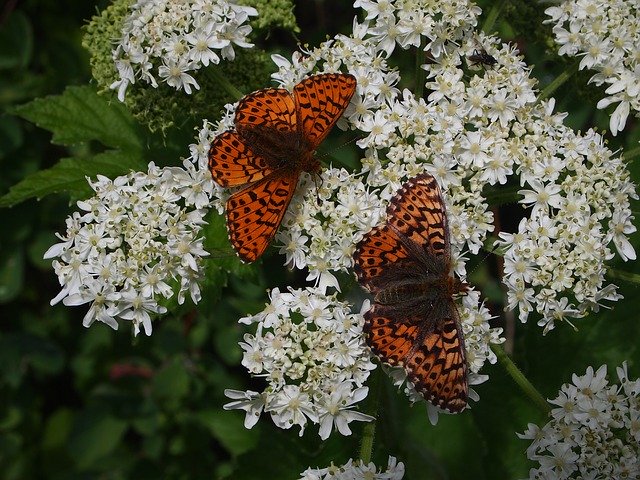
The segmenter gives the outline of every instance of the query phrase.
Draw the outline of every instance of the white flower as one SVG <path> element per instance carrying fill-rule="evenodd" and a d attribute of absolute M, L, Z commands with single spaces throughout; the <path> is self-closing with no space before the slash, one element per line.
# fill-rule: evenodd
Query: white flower
<path fill-rule="evenodd" d="M 124 101 L 127 88 L 139 79 L 157 89 L 157 77 L 173 88 L 191 94 L 193 88 L 200 89 L 197 81 L 190 73 L 210 64 L 218 64 L 220 59 L 231 60 L 235 58 L 234 44 L 242 48 L 249 48 L 254 45 L 246 40 L 252 30 L 250 26 L 244 24 L 250 16 L 257 16 L 255 8 L 237 5 L 230 0 L 188 0 L 177 2 L 169 0 L 139 0 L 132 5 L 130 16 L 124 21 L 121 39 L 114 49 L 112 54 L 120 79 L 112 83 L 110 88 L 118 91 L 118 100 Z"/>
<path fill-rule="evenodd" d="M 187 94 L 191 94 L 191 85 L 197 89 L 200 88 L 198 84 L 194 78 L 186 72 L 192 70 L 194 66 L 183 59 L 177 59 L 169 58 L 159 67 L 158 72 L 159 75 L 168 85 L 180 90 L 184 89 Z"/>
<path fill-rule="evenodd" d="M 584 376 L 572 375 L 573 384 L 563 384 L 557 398 L 548 402 L 559 407 L 551 411 L 551 420 L 541 428 L 529 423 L 526 432 L 517 435 L 522 439 L 533 440 L 527 450 L 527 457 L 540 465 L 530 471 L 530 478 L 591 478 L 595 479 L 624 478 L 638 478 L 640 472 L 638 432 L 637 419 L 640 381 L 628 379 L 626 362 L 617 369 L 619 384 L 610 385 L 606 377 L 607 369 L 605 364 L 596 371 L 590 366 Z"/>
<path fill-rule="evenodd" d="M 596 103 L 599 109 L 607 108 L 611 104 L 618 104 L 610 118 L 610 130 L 613 135 L 624 129 L 629 113 L 633 112 L 636 117 L 640 111 L 640 66 L 638 62 L 637 47 L 640 43 L 640 32 L 637 27 L 640 17 L 640 9 L 637 3 L 623 0 L 564 0 L 560 6 L 548 8 L 545 12 L 550 18 L 544 23 L 554 23 L 553 31 L 560 55 L 581 56 L 580 69 L 588 68 L 598 72 L 588 81 L 597 85 L 609 84 L 604 93 L 608 95 Z"/>
<path fill-rule="evenodd" d="M 152 331 L 152 318 L 167 311 L 159 303 L 161 299 L 171 298 L 177 290 L 179 303 L 183 303 L 185 292 L 189 292 L 193 301 L 197 303 L 201 299 L 198 284 L 201 274 L 201 258 L 209 254 L 202 248 L 202 239 L 198 237 L 207 211 L 201 197 L 203 179 L 211 180 L 208 171 L 196 171 L 190 162 L 186 160 L 187 169 L 175 167 L 160 169 L 151 163 L 147 172 L 136 172 L 111 180 L 102 176 L 90 184 L 97 195 L 89 199 L 77 202 L 84 215 L 76 212 L 67 220 L 67 235 L 58 237 L 63 240 L 46 251 L 45 258 L 55 258 L 53 265 L 62 287 L 61 292 L 51 301 L 52 305 L 63 299 L 64 305 L 80 305 L 89 303 L 89 310 L 82 321 L 87 328 L 97 320 L 117 329 L 119 319 L 131 321 L 136 336 L 142 328 L 148 336 Z M 174 278 L 179 280 L 179 286 L 172 287 Z"/>
<path fill-rule="evenodd" d="M 352 391 L 350 385 L 346 384 L 341 384 L 330 395 L 325 393 L 319 403 L 319 418 L 320 426 L 319 435 L 322 440 L 326 440 L 329 437 L 334 426 L 343 435 L 348 436 L 352 433 L 348 425 L 351 421 L 357 420 L 360 421 L 372 421 L 376 418 L 347 408 L 363 400 L 368 395 L 368 388 L 362 387 Z"/>
<path fill-rule="evenodd" d="M 257 392 L 249 391 L 245 392 L 227 389 L 223 392 L 227 397 L 234 400 L 222 406 L 225 410 L 240 409 L 246 411 L 246 414 L 244 422 L 244 427 L 250 429 L 256 424 L 259 419 L 265 404 L 265 395 Z"/>
<path fill-rule="evenodd" d="M 299 480 L 401 480 L 404 476 L 405 470 L 403 462 L 397 462 L 395 457 L 390 456 L 386 470 L 378 472 L 376 466 L 372 463 L 366 464 L 361 460 L 356 461 L 349 459 L 347 463 L 341 466 L 336 466 L 332 463 L 330 467 L 316 469 L 310 468 L 303 472 Z"/>
<path fill-rule="evenodd" d="M 246 393 L 245 401 L 236 401 L 225 405 L 226 409 L 243 409 L 248 413 L 244 424 L 255 425 L 254 416 L 264 409 L 278 427 L 286 429 L 298 425 L 301 436 L 308 422 L 321 425 L 319 433 L 322 439 L 327 439 L 334 426 L 343 436 L 352 434 L 348 424 L 353 421 L 370 421 L 374 418 L 354 410 L 367 395 L 368 388 L 362 386 L 375 366 L 371 361 L 362 333 L 363 315 L 350 313 L 348 305 L 336 300 L 336 295 L 327 296 L 318 289 L 309 288 L 281 293 L 277 288 L 270 292 L 271 301 L 262 313 L 239 320 L 241 324 L 256 324 L 256 335 L 246 334 L 240 345 L 244 351 L 242 364 L 253 374 L 265 378 L 268 383 L 260 398 L 259 408 L 252 405 L 257 396 L 250 392 Z M 229 391 L 228 396 L 235 400 L 241 400 L 239 392 Z"/>

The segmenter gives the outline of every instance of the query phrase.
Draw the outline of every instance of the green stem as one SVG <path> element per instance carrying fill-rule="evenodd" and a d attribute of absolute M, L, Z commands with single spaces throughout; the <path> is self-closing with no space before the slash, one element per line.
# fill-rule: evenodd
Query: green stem
<path fill-rule="evenodd" d="M 424 45 L 422 38 L 417 50 L 416 56 L 415 75 L 416 86 L 415 84 L 415 95 L 418 99 L 422 98 L 424 92 L 425 76 L 425 71 L 422 67 L 426 60 L 427 52 L 423 51 Z"/>
<path fill-rule="evenodd" d="M 618 279 L 626 281 L 637 284 L 640 284 L 640 275 L 628 272 L 622 270 L 612 269 L 608 269 L 607 276 L 614 279 Z"/>
<path fill-rule="evenodd" d="M 493 2 L 493 6 L 486 17 L 481 29 L 485 34 L 491 34 L 497 19 L 501 11 L 504 7 L 507 1 L 508 0 L 504 0 L 497 2 Z"/>
<path fill-rule="evenodd" d="M 376 420 L 366 423 L 363 428 L 363 432 L 360 447 L 359 457 L 365 465 L 371 461 L 376 427 Z M 370 378 L 369 398 L 367 411 L 366 413 L 375 417 L 376 417 L 379 405 L 380 385 L 380 380 L 382 368 L 378 366 Z"/>
<path fill-rule="evenodd" d="M 632 160 L 636 157 L 640 156 L 640 147 L 637 147 L 632 149 L 624 151 L 624 159 L 628 161 Z"/>
<path fill-rule="evenodd" d="M 245 96 L 242 92 L 235 87 L 225 76 L 220 73 L 218 69 L 214 67 L 212 68 L 207 68 L 206 71 L 208 75 L 212 78 L 233 97 L 237 100 L 239 100 Z"/>
<path fill-rule="evenodd" d="M 547 414 L 552 410 L 545 399 L 529 381 L 513 362 L 501 346 L 493 344 L 491 346 L 492 351 L 496 354 L 498 361 L 505 369 L 510 376 L 521 389 L 543 413 Z"/>
<path fill-rule="evenodd" d="M 555 91 L 578 71 L 579 64 L 578 60 L 571 65 L 557 77 L 549 84 L 544 88 L 538 97 L 538 101 L 541 101 L 551 96 Z"/>

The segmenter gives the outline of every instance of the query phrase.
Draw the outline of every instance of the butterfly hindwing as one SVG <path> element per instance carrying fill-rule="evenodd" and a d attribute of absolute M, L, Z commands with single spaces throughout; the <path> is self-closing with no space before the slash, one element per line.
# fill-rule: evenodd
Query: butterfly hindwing
<path fill-rule="evenodd" d="M 434 177 L 429 174 L 421 174 L 408 181 L 398 192 L 389 205 L 387 212 L 390 226 L 398 232 L 404 235 L 427 250 L 429 254 L 450 257 L 450 245 L 449 232 L 444 202 L 440 189 Z"/>
<path fill-rule="evenodd" d="M 253 262 L 262 255 L 275 235 L 295 190 L 299 175 L 295 170 L 288 170 L 266 178 L 235 193 L 229 198 L 226 205 L 227 215 L 227 225 L 230 239 L 241 259 L 248 262 Z"/>

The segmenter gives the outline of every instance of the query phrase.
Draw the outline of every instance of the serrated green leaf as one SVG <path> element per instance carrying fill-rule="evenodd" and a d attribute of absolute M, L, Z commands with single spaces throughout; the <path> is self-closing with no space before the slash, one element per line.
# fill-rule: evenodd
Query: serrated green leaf
<path fill-rule="evenodd" d="M 40 198 L 48 194 L 65 192 L 70 194 L 75 198 L 86 198 L 94 192 L 86 182 L 86 177 L 94 178 L 99 174 L 112 178 L 126 174 L 132 170 L 142 170 L 146 167 L 140 152 L 112 150 L 94 156 L 90 159 L 72 158 L 65 158 L 52 168 L 34 173 L 12 187 L 6 195 L 0 198 L 0 207 L 12 206 L 30 198 Z"/>
<path fill-rule="evenodd" d="M 13 112 L 43 128 L 53 132 L 52 142 L 68 146 L 87 143 L 91 141 L 97 141 L 108 147 L 139 151 L 142 147 L 141 137 L 133 119 L 122 103 L 111 101 L 97 93 L 92 86 L 73 86 L 67 88 L 62 95 L 45 97 L 15 108 Z"/>

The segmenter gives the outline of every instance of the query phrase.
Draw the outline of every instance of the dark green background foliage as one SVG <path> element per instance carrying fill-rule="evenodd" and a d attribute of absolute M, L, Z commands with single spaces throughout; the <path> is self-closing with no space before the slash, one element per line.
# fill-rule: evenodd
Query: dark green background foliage
<path fill-rule="evenodd" d="M 273 250 L 254 266 L 241 266 L 229 252 L 221 219 L 211 214 L 206 247 L 222 253 L 209 260 L 201 304 L 169 305 L 171 312 L 155 323 L 153 336 L 133 338 L 126 327 L 116 332 L 101 324 L 85 330 L 81 324 L 84 309 L 48 305 L 60 289 L 49 261 L 42 260 L 43 252 L 56 241 L 53 232 L 64 230 L 64 218 L 74 210 L 75 200 L 91 194 L 84 177 L 100 173 L 111 177 L 142 169 L 152 160 L 161 165 L 178 165 L 201 119 L 190 117 L 160 133 L 150 133 L 126 108 L 112 98 L 98 95 L 90 75 L 89 55 L 82 47 L 82 25 L 109 4 L 84 0 L 44 1 L 5 2 L 0 13 L 0 206 L 0 423 L 0 478 L 6 479 L 251 478 L 293 479 L 308 466 L 323 466 L 357 457 L 362 425 L 355 425 L 354 435 L 320 442 L 312 425 L 301 439 L 295 431 L 279 431 L 265 417 L 251 432 L 243 428 L 243 413 L 222 411 L 224 388 L 261 390 L 259 379 L 251 379 L 240 365 L 241 353 L 237 344 L 246 330 L 236 319 L 264 308 L 267 288 L 303 285 L 304 275 L 287 271 Z M 462 415 L 442 416 L 437 427 L 429 425 L 423 406 L 409 407 L 405 397 L 389 386 L 389 379 L 376 373 L 371 384 L 382 390 L 373 459 L 382 466 L 390 453 L 406 463 L 408 479 L 523 478 L 529 469 L 524 451 L 528 443 L 515 437 L 529 422 L 544 423 L 544 417 L 497 365 L 485 368 L 491 380 L 477 388 L 482 400 Z M 626 300 L 580 322 L 577 333 L 564 323 L 544 338 L 535 323 L 515 324 L 512 358 L 545 397 L 554 397 L 560 385 L 590 365 L 608 364 L 611 368 L 628 359 L 632 376 L 640 376 L 640 356 L 638 351 L 640 298 L 633 275 L 616 279 Z M 338 32 L 349 32 L 354 13 L 346 1 L 299 1 L 295 12 L 300 29 L 297 33 L 277 27 L 261 32 L 260 48 L 290 56 L 299 41 L 313 45 Z M 549 28 L 515 1 L 501 11 L 497 25 L 504 39 L 517 42 L 543 86 L 572 64 L 548 53 Z M 594 110 L 600 92 L 584 85 L 588 74 L 582 74 L 555 93 L 559 109 L 571 112 L 567 121 L 576 129 L 608 125 L 607 113 Z M 504 325 L 500 291 L 491 276 L 496 258 L 477 259 L 479 266 L 471 280 L 487 294 L 498 325 Z M 636 120 L 631 116 L 625 131 L 609 143 L 612 148 L 635 149 L 640 135 Z M 616 272 L 638 273 L 636 262 L 612 264 Z M 348 146 L 334 154 L 346 162 L 356 157 Z M 636 162 L 629 163 L 636 182 L 640 177 Z M 220 113 L 213 109 L 206 114 L 213 121 Z M 362 294 L 354 284 L 351 297 Z M 631 238 L 638 250 L 638 235 Z"/>

